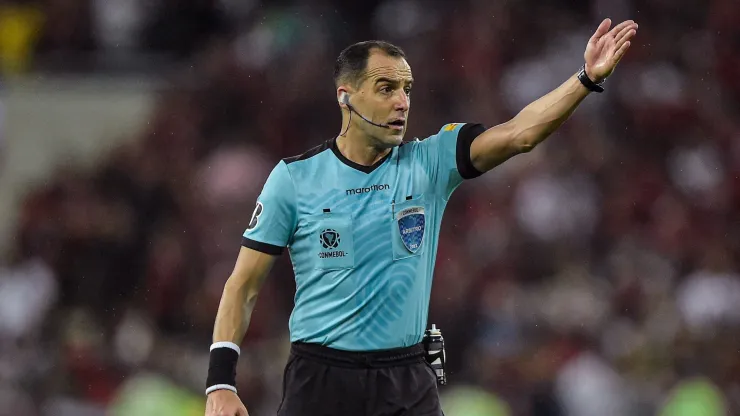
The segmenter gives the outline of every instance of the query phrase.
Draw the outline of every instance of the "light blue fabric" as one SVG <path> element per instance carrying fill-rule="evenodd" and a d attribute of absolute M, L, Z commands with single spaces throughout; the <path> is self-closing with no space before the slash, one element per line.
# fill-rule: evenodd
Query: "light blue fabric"
<path fill-rule="evenodd" d="M 454 189 L 463 181 L 456 164 L 457 134 L 465 124 L 449 124 L 427 139 L 408 142 L 392 150 L 391 155 L 371 172 L 362 171 L 343 162 L 332 140 L 312 156 L 297 160 L 281 161 L 271 173 L 258 200 L 260 211 L 244 234 L 245 239 L 280 247 L 289 247 L 296 283 L 295 305 L 290 320 L 291 341 L 315 343 L 342 350 L 364 351 L 395 348 L 413 345 L 421 341 L 426 326 L 432 280 L 441 222 L 446 203 Z"/>

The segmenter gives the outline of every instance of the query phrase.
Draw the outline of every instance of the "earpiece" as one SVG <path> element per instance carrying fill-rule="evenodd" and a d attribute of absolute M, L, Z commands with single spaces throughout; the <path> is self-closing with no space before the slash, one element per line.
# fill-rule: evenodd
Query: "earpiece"
<path fill-rule="evenodd" d="M 350 112 L 350 118 L 353 111 L 362 119 L 368 123 L 375 126 L 385 128 L 391 129 L 392 127 L 387 124 L 382 124 L 376 123 L 367 118 L 355 110 L 351 104 L 350 106 L 349 99 L 349 94 L 343 91 L 340 95 L 339 100 L 340 104 L 344 104 Z M 347 127 L 349 129 L 349 123 Z"/>

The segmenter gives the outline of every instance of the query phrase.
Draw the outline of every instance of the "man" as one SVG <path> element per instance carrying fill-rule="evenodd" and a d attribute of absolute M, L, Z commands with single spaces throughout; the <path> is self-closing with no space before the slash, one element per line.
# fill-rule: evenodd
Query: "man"
<path fill-rule="evenodd" d="M 343 415 L 441 415 L 435 375 L 420 344 L 425 330 L 442 211 L 454 189 L 465 179 L 476 177 L 519 153 L 528 152 L 561 125 L 591 91 L 603 91 L 601 85 L 627 51 L 638 25 L 628 20 L 610 30 L 611 20 L 605 19 L 588 42 L 581 71 L 552 92 L 526 107 L 514 119 L 486 130 L 481 124 L 449 124 L 424 141 L 401 142 L 409 117 L 412 71 L 399 48 L 384 42 L 364 42 L 350 46 L 340 54 L 335 67 L 336 96 L 344 118 L 339 136 L 299 156 L 281 161 L 271 173 L 258 200 L 232 275 L 227 280 L 216 319 L 207 387 L 207 416 L 247 416 L 247 411 L 235 393 L 235 367 L 257 294 L 276 257 L 289 246 L 296 282 L 295 306 L 290 319 L 291 353 L 284 375 L 283 397 L 278 416 Z"/>

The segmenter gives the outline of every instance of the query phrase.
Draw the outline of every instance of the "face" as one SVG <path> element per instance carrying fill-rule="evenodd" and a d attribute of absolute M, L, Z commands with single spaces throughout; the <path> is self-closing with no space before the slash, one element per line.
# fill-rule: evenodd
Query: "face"
<path fill-rule="evenodd" d="M 356 117 L 351 118 L 352 128 L 361 129 L 377 146 L 386 147 L 392 147 L 401 144 L 407 125 L 410 106 L 410 96 L 413 80 L 410 66 L 405 59 L 390 57 L 381 52 L 374 52 L 369 56 L 365 74 L 361 81 L 358 89 L 354 91 L 348 87 L 339 87 L 343 90 L 350 92 L 350 102 L 355 110 L 373 122 L 379 124 L 387 124 L 391 128 L 386 128 L 374 126 Z"/>

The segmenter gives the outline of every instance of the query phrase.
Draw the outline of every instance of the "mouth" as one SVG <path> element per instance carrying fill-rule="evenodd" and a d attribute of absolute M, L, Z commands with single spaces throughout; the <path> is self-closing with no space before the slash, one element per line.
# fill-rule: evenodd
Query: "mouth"
<path fill-rule="evenodd" d="M 401 131 L 405 128 L 406 121 L 405 119 L 394 119 L 390 121 L 386 124 L 392 129 Z"/>

